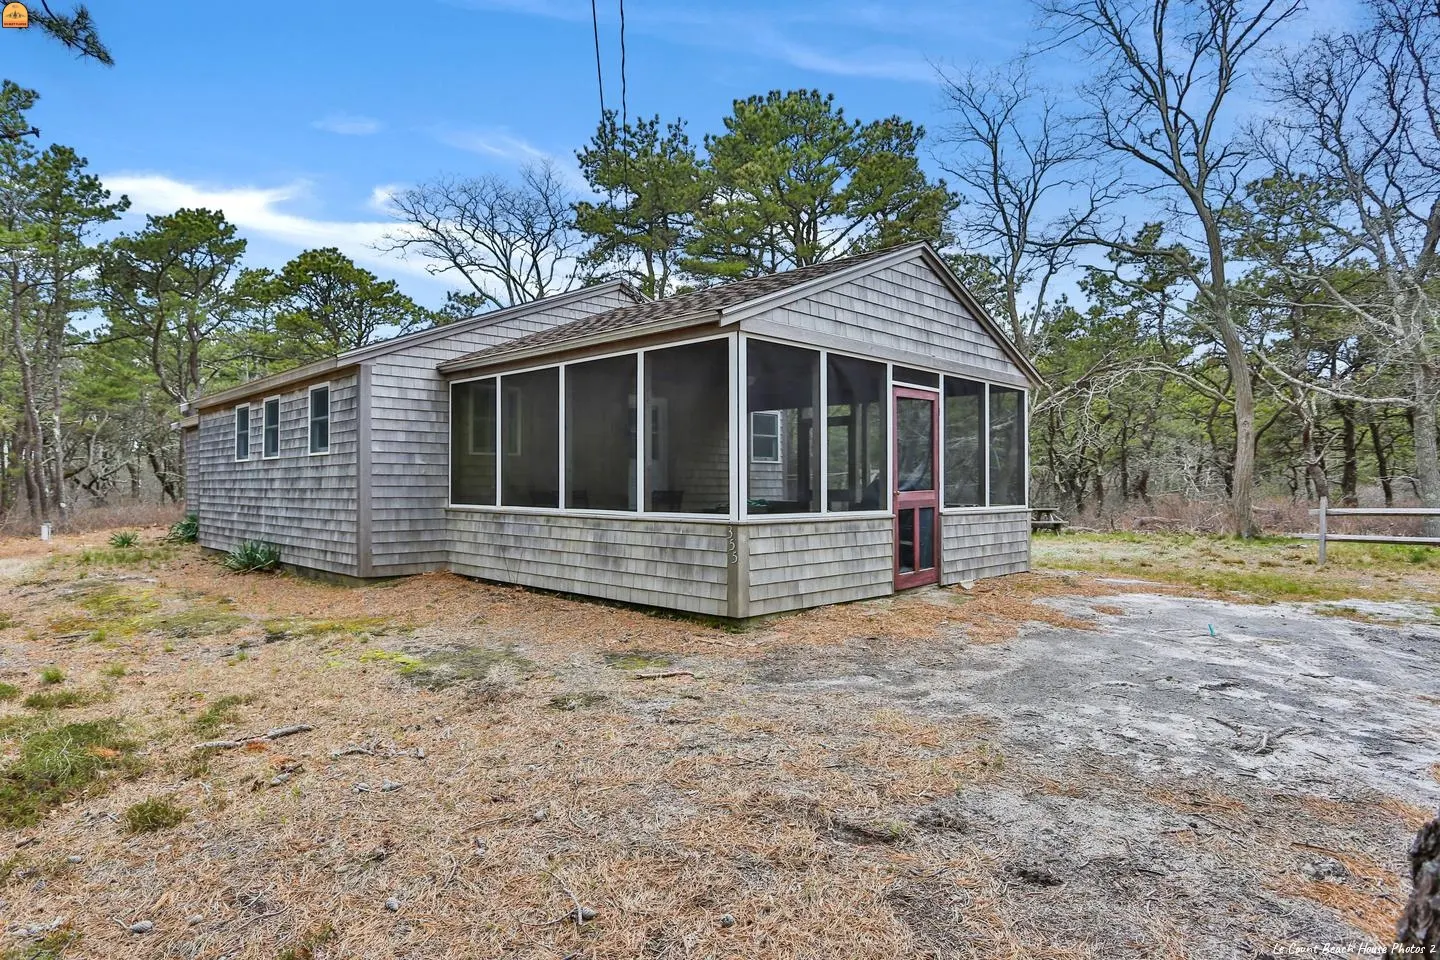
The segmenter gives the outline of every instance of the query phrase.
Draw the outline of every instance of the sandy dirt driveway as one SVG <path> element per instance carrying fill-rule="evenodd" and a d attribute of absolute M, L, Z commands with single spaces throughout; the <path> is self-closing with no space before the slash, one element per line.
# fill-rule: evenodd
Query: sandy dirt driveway
<path fill-rule="evenodd" d="M 74 543 L 6 567 L 0 586 L 0 680 L 14 689 L 0 708 L 0 913 L 15 957 L 657 957 L 1276 957 L 1328 944 L 1337 956 L 1360 955 L 1388 935 L 1407 891 L 1403 853 L 1411 833 L 1440 802 L 1440 626 L 1429 604 L 1252 604 L 1104 577 L 1035 575 L 800 614 L 742 631 L 437 575 L 355 590 L 277 576 L 232 576 L 187 548 Z"/>

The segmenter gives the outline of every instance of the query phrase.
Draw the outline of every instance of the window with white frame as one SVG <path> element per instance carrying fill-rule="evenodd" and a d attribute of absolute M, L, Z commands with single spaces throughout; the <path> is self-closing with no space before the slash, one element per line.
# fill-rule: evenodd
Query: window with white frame
<path fill-rule="evenodd" d="M 266 459 L 279 457 L 280 419 L 280 398 L 275 397 L 266 399 L 263 404 L 262 425 L 262 457 Z"/>
<path fill-rule="evenodd" d="M 751 461 L 758 463 L 780 463 L 780 413 L 776 411 L 755 411 L 750 414 Z"/>
<path fill-rule="evenodd" d="M 234 452 L 235 460 L 240 461 L 248 460 L 250 456 L 250 409 L 249 405 L 237 406 L 234 410 Z"/>
<path fill-rule="evenodd" d="M 311 388 L 309 392 L 309 453 L 314 454 L 329 453 L 330 444 L 330 385 L 319 385 Z"/>

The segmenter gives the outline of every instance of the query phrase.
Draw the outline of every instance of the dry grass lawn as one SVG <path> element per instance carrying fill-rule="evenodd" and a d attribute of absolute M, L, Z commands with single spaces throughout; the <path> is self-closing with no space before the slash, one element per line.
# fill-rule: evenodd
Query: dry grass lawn
<path fill-rule="evenodd" d="M 1041 574 L 800 614 L 743 631 L 435 574 L 367 588 L 332 587 L 285 575 L 231 575 L 190 547 L 159 547 L 152 529 L 137 550 L 109 549 L 101 532 L 57 542 L 0 540 L 0 700 L 0 809 L 0 913 L 8 926 L 3 957 L 321 958 L 326 957 L 1098 957 L 1116 954 L 1078 926 L 1062 938 L 1018 902 L 1038 881 L 1016 877 L 1005 855 L 946 820 L 945 803 L 962 790 L 1002 790 L 1066 800 L 1066 791 L 1133 790 L 1117 769 L 1076 782 L 1037 758 L 1003 752 L 986 715 L 924 716 L 903 704 L 872 710 L 843 692 L 825 696 L 757 682 L 747 670 L 781 650 L 819 660 L 857 640 L 919 650 L 942 634 L 976 644 L 1003 644 L 1032 623 L 1092 630 L 1097 622 L 1042 602 L 1055 594 L 1101 601 L 1141 587 L 1100 581 L 1094 574 L 1132 566 L 1155 574 L 1153 548 L 1138 544 L 1119 561 L 1086 540 L 1068 556 L 1076 575 Z M 1333 854 L 1363 886 L 1273 881 L 1274 895 L 1318 902 L 1355 930 L 1382 937 L 1402 895 L 1396 857 L 1345 848 Z M 1188 784 L 1135 800 L 1231 825 L 1214 836 L 1159 838 L 1266 871 L 1288 842 L 1250 824 L 1247 804 Z M 1132 956 L 1188 956 L 1186 924 L 1158 903 L 1125 936 Z M 1340 803 L 1327 812 L 1335 838 L 1379 817 L 1397 829 L 1415 810 Z M 1364 579 L 1440 599 L 1440 574 L 1428 561 Z M 1172 590 L 1234 591 L 1237 584 L 1165 576 Z M 312 729 L 266 740 L 265 732 L 299 724 Z M 1307 584 L 1312 574 L 1292 563 L 1278 569 Z"/>

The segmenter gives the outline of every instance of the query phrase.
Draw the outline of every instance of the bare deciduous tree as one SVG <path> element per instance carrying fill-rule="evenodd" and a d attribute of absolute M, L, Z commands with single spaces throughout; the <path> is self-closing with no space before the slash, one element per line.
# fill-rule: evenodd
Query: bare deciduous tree
<path fill-rule="evenodd" d="M 1111 158 L 1125 161 L 1134 172 L 1135 191 L 1164 203 L 1173 222 L 1203 256 L 1202 269 L 1193 272 L 1198 319 L 1209 326 L 1224 355 L 1232 383 L 1235 435 L 1229 525 L 1231 532 L 1246 537 L 1256 532 L 1252 511 L 1256 436 L 1254 386 L 1247 346 L 1230 297 L 1231 272 L 1222 226 L 1228 210 L 1238 203 L 1243 178 L 1253 156 L 1249 143 L 1226 110 L 1243 78 L 1243 68 L 1273 31 L 1301 8 L 1298 0 L 1042 0 L 1041 7 L 1056 33 L 1056 46 L 1075 44 L 1095 66 L 1094 78 L 1082 88 L 1092 139 Z"/>
<path fill-rule="evenodd" d="M 1069 132 L 1052 96 L 1034 87 L 1023 64 L 1000 71 L 941 75 L 947 111 L 954 117 L 938 138 L 945 149 L 941 166 L 960 183 L 963 201 L 958 214 L 960 232 L 970 251 L 985 255 L 997 277 L 998 295 L 1013 342 L 1027 350 L 1046 313 L 1051 285 L 1062 272 L 1073 266 L 1076 248 L 1108 204 L 1113 183 L 1098 181 L 1079 169 L 1090 153 L 1087 143 Z"/>
<path fill-rule="evenodd" d="M 1278 268 L 1295 284 L 1316 290 L 1352 319 L 1357 334 L 1374 349 L 1379 370 L 1390 374 L 1387 384 L 1351 386 L 1374 403 L 1395 404 L 1396 398 L 1375 396 L 1373 386 L 1389 386 L 1405 395 L 1399 402 L 1412 411 L 1418 488 L 1425 506 L 1440 507 L 1440 453 L 1437 449 L 1436 403 L 1440 396 L 1440 306 L 1436 286 L 1440 278 L 1440 36 L 1440 9 L 1424 0 L 1371 0 L 1372 22 L 1365 31 L 1318 38 L 1300 54 L 1285 61 L 1273 84 L 1282 108 L 1269 147 L 1289 209 L 1291 228 L 1268 247 Z M 1430 518 L 1427 534 L 1440 536 L 1440 518 Z"/>
<path fill-rule="evenodd" d="M 525 165 L 517 184 L 492 175 L 473 178 L 442 177 L 396 194 L 391 201 L 392 213 L 403 226 L 387 236 L 383 250 L 422 257 L 433 274 L 458 273 L 470 289 L 462 300 L 479 306 L 508 307 L 570 289 L 578 280 L 577 258 L 583 240 L 574 228 L 573 195 L 552 162 L 546 161 Z"/>

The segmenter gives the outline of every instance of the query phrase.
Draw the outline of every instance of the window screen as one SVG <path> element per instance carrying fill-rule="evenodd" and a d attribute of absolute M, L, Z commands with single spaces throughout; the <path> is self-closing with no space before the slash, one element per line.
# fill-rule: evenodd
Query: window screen
<path fill-rule="evenodd" d="M 769 412 L 779 416 L 779 457 L 774 463 L 749 463 L 747 488 L 750 513 L 818 513 L 821 476 L 814 412 L 819 408 L 819 352 L 756 340 L 747 340 L 747 412 Z"/>
<path fill-rule="evenodd" d="M 887 439 L 885 398 L 886 391 L 885 365 L 831 354 L 827 359 L 827 454 L 826 481 L 828 509 L 833 511 L 882 509 L 886 502 Z"/>
<path fill-rule="evenodd" d="M 649 351 L 645 355 L 645 418 L 644 423 L 645 507 L 647 511 L 722 514 L 730 510 L 729 351 L 727 340 L 715 340 Z"/>
<path fill-rule="evenodd" d="M 566 413 L 566 507 L 574 509 L 636 510 L 636 422 L 637 358 L 634 354 L 570 365 L 565 370 Z"/>
<path fill-rule="evenodd" d="M 451 503 L 471 505 L 494 505 L 496 501 L 496 462 L 495 458 L 496 382 L 494 378 L 453 384 L 451 398 Z"/>
<path fill-rule="evenodd" d="M 1027 496 L 1025 407 L 1023 391 L 991 385 L 989 389 L 989 416 L 991 505 L 1025 505 Z"/>
<path fill-rule="evenodd" d="M 945 382 L 944 441 L 944 504 L 949 507 L 986 506 L 985 473 L 984 384 L 948 377 Z"/>
<path fill-rule="evenodd" d="M 559 373 L 557 368 L 541 370 L 501 377 L 502 417 L 501 443 L 504 450 L 501 469 L 502 504 L 513 506 L 558 507 L 559 440 L 558 436 L 559 392 Z"/>

